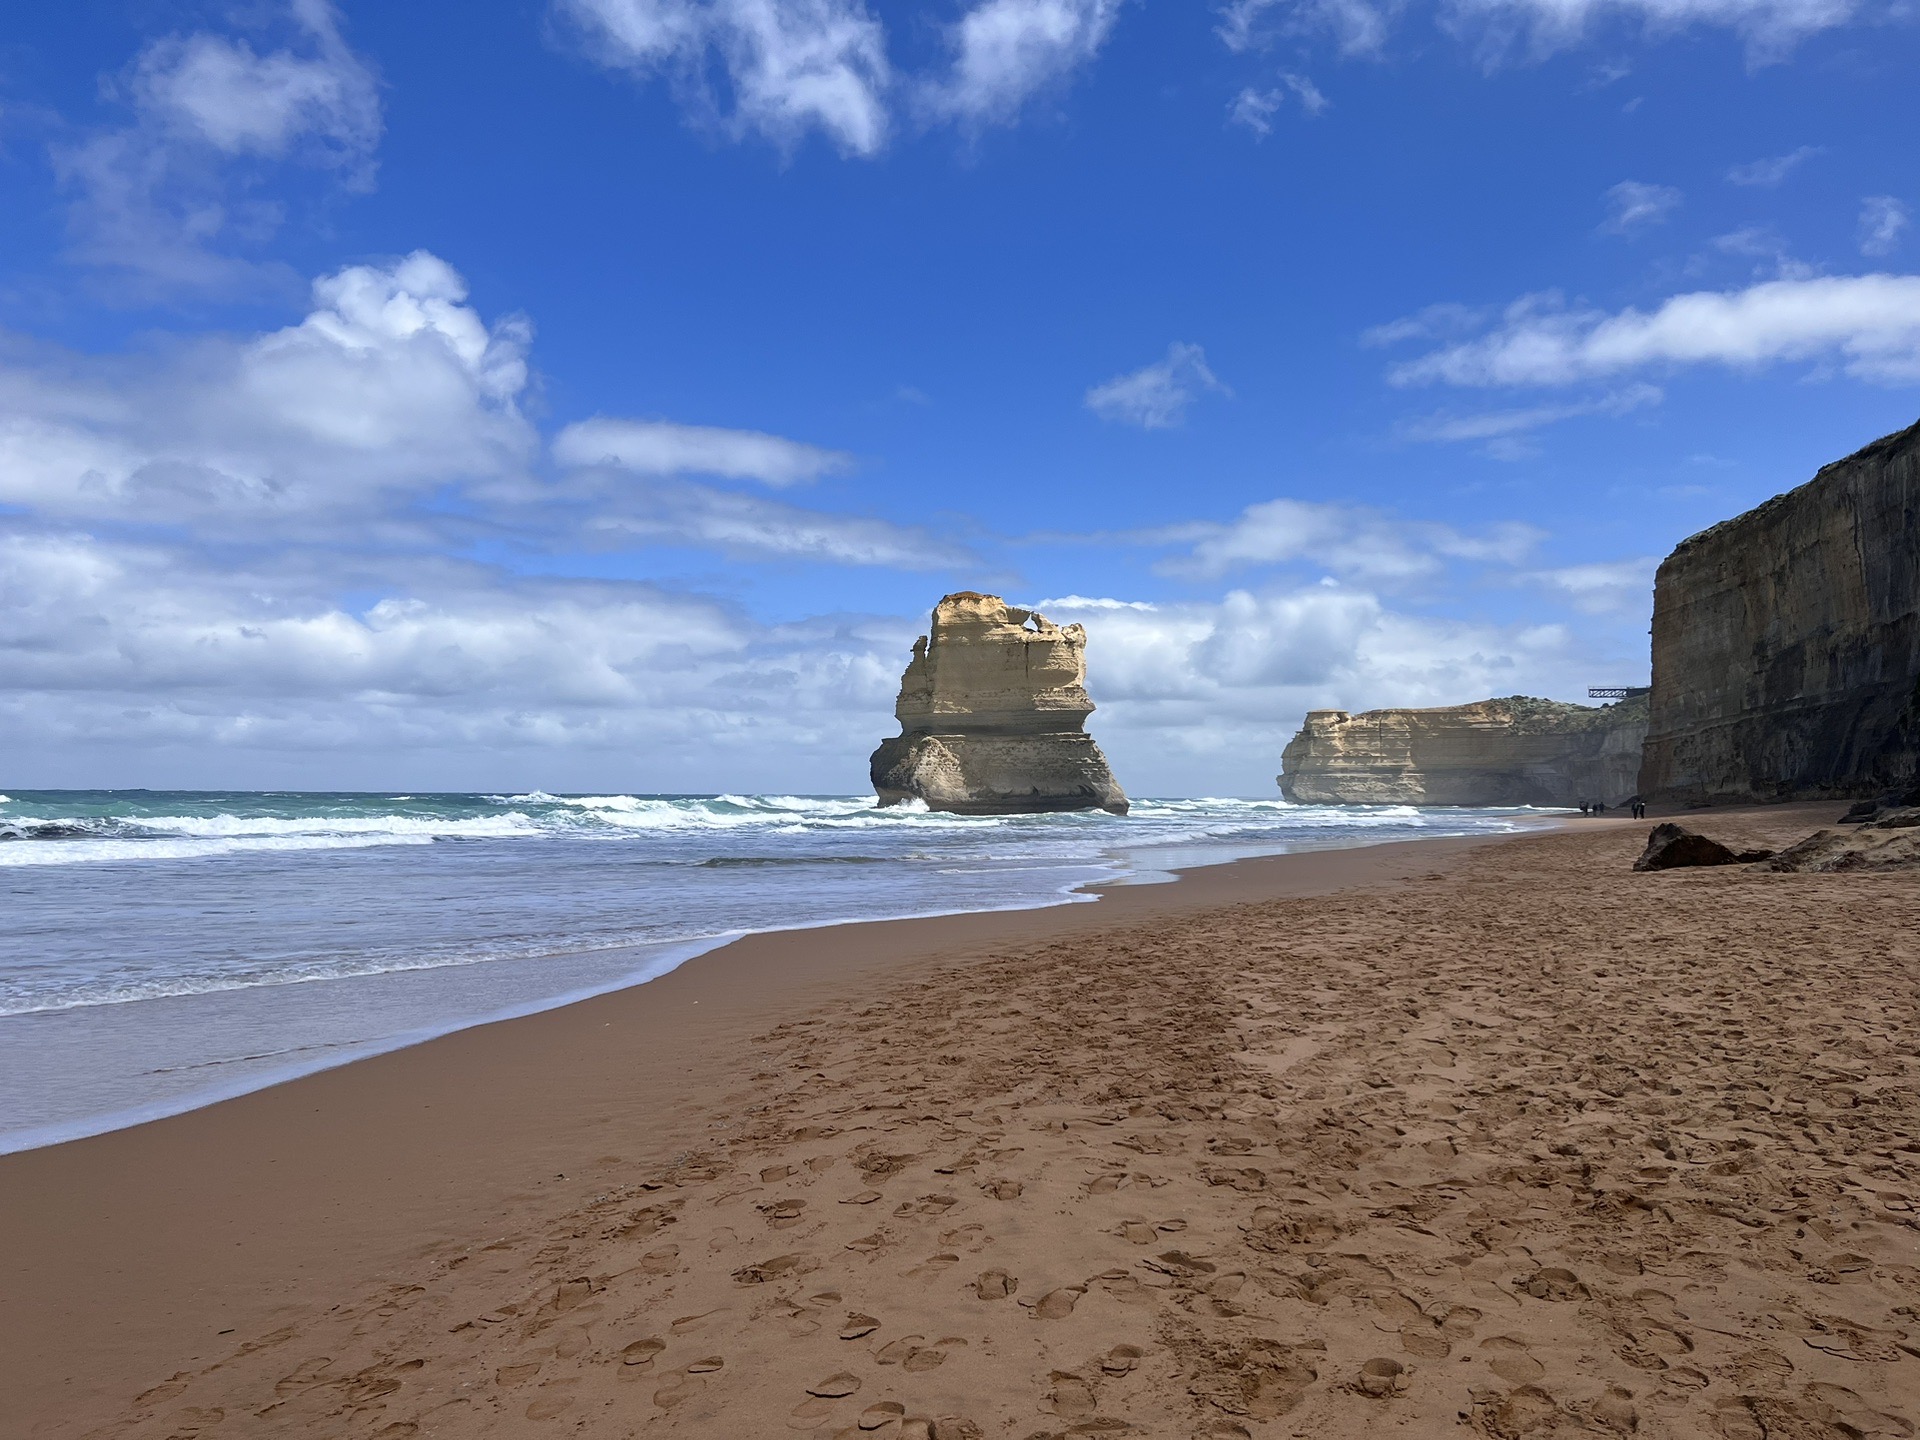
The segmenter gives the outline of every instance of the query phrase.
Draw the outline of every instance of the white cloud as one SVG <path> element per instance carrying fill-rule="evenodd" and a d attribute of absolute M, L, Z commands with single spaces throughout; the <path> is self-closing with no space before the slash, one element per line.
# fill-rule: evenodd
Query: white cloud
<path fill-rule="evenodd" d="M 133 109 L 133 124 L 99 132 L 52 150 L 56 174 L 73 199 L 69 220 L 77 258 L 121 272 L 148 289 L 218 291 L 260 283 L 266 272 L 232 252 L 272 234 L 281 222 L 280 206 L 247 197 L 264 164 L 293 163 L 326 171 L 351 188 L 369 185 L 382 124 L 377 85 L 371 72 L 343 41 L 337 14 L 328 0 L 291 0 L 284 12 L 292 35 L 286 47 L 261 54 L 245 39 L 204 33 L 155 40 L 142 51 L 114 91 Z"/>
<path fill-rule="evenodd" d="M 1518 692 L 1576 696 L 1595 668 L 1592 649 L 1560 626 L 1496 626 L 1423 618 L 1396 611 L 1366 590 L 1321 584 L 1265 592 L 1235 589 L 1215 601 L 1162 604 L 1144 610 L 1113 601 L 1075 605 L 1070 597 L 1041 607 L 1055 621 L 1078 621 L 1088 626 L 1089 689 L 1100 708 L 1091 725 L 1122 779 L 1136 793 L 1272 793 L 1281 750 L 1309 709 L 1453 704 Z"/>
<path fill-rule="evenodd" d="M 1610 377 L 1649 367 L 1716 364 L 1748 369 L 1793 360 L 1835 360 L 1856 377 L 1890 383 L 1920 382 L 1920 276 L 1872 275 L 1771 280 L 1734 292 L 1699 292 L 1674 296 L 1650 313 L 1630 308 L 1614 314 L 1566 307 L 1555 295 L 1528 296 L 1511 305 L 1494 331 L 1394 367 L 1388 374 L 1396 384 L 1444 383 L 1471 386 L 1557 386 Z"/>
<path fill-rule="evenodd" d="M 316 567 L 282 557 L 248 567 L 210 561 L 186 549 L 0 526 L 0 724 L 9 736 L 11 764 L 76 777 L 108 773 L 184 784 L 297 782 L 490 789 L 508 776 L 567 789 L 612 783 L 669 791 L 729 785 L 857 789 L 864 781 L 864 754 L 886 724 L 910 634 L 909 624 L 835 618 L 765 626 L 720 603 L 639 583 L 527 579 L 480 567 L 418 560 L 371 569 L 335 557 Z M 345 588 L 381 593 L 374 602 L 343 602 Z"/>
<path fill-rule="evenodd" d="M 1188 406 L 1205 390 L 1231 394 L 1208 367 L 1202 346 L 1175 341 L 1162 360 L 1088 389 L 1084 404 L 1105 420 L 1151 429 L 1171 428 L 1183 424 Z"/>
<path fill-rule="evenodd" d="M 1728 182 L 1738 186 L 1755 187 L 1773 187 L 1779 185 L 1796 169 L 1807 160 L 1823 153 L 1823 148 L 1803 145 L 1780 156 L 1765 158 L 1732 167 L 1727 174 Z"/>
<path fill-rule="evenodd" d="M 1393 21 L 1402 7 L 1402 0 L 1281 0 L 1231 0 L 1221 8 L 1217 33 L 1227 48 L 1237 53 L 1266 48 L 1277 36 L 1330 35 L 1342 53 L 1359 56 L 1377 55 L 1384 48 Z"/>
<path fill-rule="evenodd" d="M 1848 23 L 1856 15 L 1856 0 L 1448 0 L 1446 11 L 1454 27 L 1477 38 L 1483 53 L 1492 56 L 1520 44 L 1537 58 L 1575 47 L 1609 22 L 1636 24 L 1652 39 L 1699 27 L 1722 27 L 1745 39 L 1750 60 L 1756 64 L 1782 58 L 1804 37 Z"/>
<path fill-rule="evenodd" d="M 252 545 L 360 540 L 413 547 L 506 530 L 524 544 L 608 549 L 645 544 L 689 545 L 740 556 L 928 570 L 972 559 L 964 545 L 879 519 L 814 511 L 669 477 L 688 472 L 790 485 L 842 467 L 845 455 L 758 432 L 599 418 L 562 429 L 552 449 L 569 473 L 555 481 L 540 474 L 540 439 L 519 405 L 529 384 L 530 325 L 516 316 L 488 325 L 468 303 L 462 278 L 436 256 L 420 252 L 386 266 L 353 266 L 314 283 L 313 311 L 299 323 L 251 340 L 203 339 L 135 359 L 87 360 L 23 346 L 0 347 L 0 503 L 21 506 L 44 518 L 158 527 Z"/>
<path fill-rule="evenodd" d="M 1750 60 L 1758 64 L 1781 58 L 1805 37 L 1850 22 L 1858 12 L 1857 0 L 1442 0 L 1437 8 L 1442 25 L 1473 45 L 1483 60 L 1492 64 L 1518 49 L 1536 60 L 1579 45 L 1610 24 L 1638 26 L 1652 40 L 1704 25 L 1729 29 L 1746 40 Z M 1278 37 L 1326 35 L 1347 55 L 1374 56 L 1383 53 L 1395 25 L 1407 7 L 1405 0 L 1230 0 L 1220 8 L 1219 36 L 1228 49 L 1241 53 L 1265 47 Z"/>
<path fill-rule="evenodd" d="M 1484 324 L 1491 314 L 1487 309 L 1465 306 L 1451 301 L 1428 306 L 1412 315 L 1364 330 L 1359 343 L 1370 348 L 1383 348 L 1414 340 L 1438 339 L 1468 333 Z"/>
<path fill-rule="evenodd" d="M 565 466 L 609 465 L 649 475 L 705 474 L 735 479 L 753 479 L 779 488 L 804 482 L 850 467 L 852 456 L 761 432 L 601 417 L 566 426 L 553 440 L 552 453 Z"/>
<path fill-rule="evenodd" d="M 1403 427 L 1403 434 L 1416 441 L 1444 443 L 1495 442 L 1491 452 L 1498 458 L 1523 458 L 1523 451 L 1499 445 L 1532 431 L 1575 418 L 1594 415 L 1619 416 L 1662 401 L 1660 388 L 1640 382 L 1586 401 L 1522 407 L 1470 414 L 1440 413 L 1417 418 Z"/>
<path fill-rule="evenodd" d="M 1170 573 L 1215 577 L 1243 568 L 1306 561 L 1337 574 L 1373 583 L 1399 582 L 1437 574 L 1448 559 L 1512 565 L 1521 562 L 1543 536 L 1534 527 L 1512 522 L 1497 524 L 1476 536 L 1439 523 L 1411 521 L 1364 507 L 1280 498 L 1252 505 L 1230 524 L 1201 524 L 1181 528 L 1177 538 L 1194 541 L 1188 555 L 1161 566 Z"/>
<path fill-rule="evenodd" d="M 1588 614 L 1650 613 L 1654 575 L 1660 560 L 1656 557 L 1641 557 L 1621 561 L 1590 563 L 1529 572 L 1520 578 L 1565 596 L 1578 609 Z"/>
<path fill-rule="evenodd" d="M 1284 100 L 1284 93 L 1277 89 L 1262 91 L 1248 87 L 1242 89 L 1228 108 L 1229 123 L 1241 125 L 1260 137 L 1270 134 L 1272 129 L 1271 117 L 1277 112 Z"/>
<path fill-rule="evenodd" d="M 1109 37 L 1120 9 L 1120 0 L 980 0 L 948 31 L 953 57 L 950 74 L 925 88 L 924 101 L 933 114 L 969 125 L 1010 121 L 1033 95 L 1057 83 L 1094 58 Z"/>
<path fill-rule="evenodd" d="M 875 155 L 885 146 L 889 129 L 888 95 L 893 83 L 884 29 L 862 0 L 555 0 L 556 7 L 583 28 L 594 56 L 605 65 L 647 75 L 664 72 L 697 109 L 737 137 L 754 132 L 788 149 L 817 128 L 849 155 Z M 708 77 L 715 57 L 726 74 L 728 97 L 715 96 Z"/>
<path fill-rule="evenodd" d="M 633 489 L 607 488 L 598 493 L 582 533 L 588 543 L 630 545 L 636 542 L 690 545 L 717 550 L 732 557 L 788 560 L 909 570 L 935 570 L 965 566 L 976 558 L 959 542 L 934 537 L 925 530 L 868 517 L 831 514 L 765 498 L 684 482 L 664 481 Z"/>
<path fill-rule="evenodd" d="M 1898 248 L 1902 234 L 1910 225 L 1910 212 L 1905 203 L 1892 196 L 1875 196 L 1864 199 L 1859 220 L 1859 247 L 1862 254 L 1870 256 L 1884 256 Z"/>
<path fill-rule="evenodd" d="M 275 532 L 359 522 L 366 514 L 450 483 L 515 474 L 534 453 L 535 436 L 517 406 L 527 380 L 528 325 L 513 317 L 489 327 L 466 303 L 465 282 L 438 257 L 420 252 L 386 266 L 353 266 L 313 283 L 313 311 L 300 323 L 249 341 L 207 338 L 131 360 L 92 361 L 25 350 L 0 360 L 0 499 L 46 514 Z"/>
<path fill-rule="evenodd" d="M 1608 233 L 1627 235 L 1663 223 L 1684 198 L 1676 188 L 1628 180 L 1615 185 L 1607 191 L 1606 198 L 1610 213 L 1601 228 Z"/>
<path fill-rule="evenodd" d="M 1280 77 L 1283 87 L 1263 91 L 1250 87 L 1243 89 L 1229 106 L 1229 123 L 1242 125 L 1263 138 L 1272 130 L 1271 118 L 1284 102 L 1288 90 L 1298 98 L 1302 108 L 1308 115 L 1320 115 L 1332 104 L 1309 77 L 1284 72 Z"/>

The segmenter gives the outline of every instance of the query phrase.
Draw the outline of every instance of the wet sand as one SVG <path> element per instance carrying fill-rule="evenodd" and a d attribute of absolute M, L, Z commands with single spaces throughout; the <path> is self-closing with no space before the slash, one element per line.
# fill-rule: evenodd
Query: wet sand
<path fill-rule="evenodd" d="M 1510 841 L 1436 842 L 1245 863 L 1055 911 L 836 928 L 744 941 L 639 989 L 447 1038 L 145 1127 L 0 1160 L 0 1393 L 7 1435 L 545 1435 L 1152 1436 L 1495 1435 L 1912 1436 L 1920 1401 L 1920 875 L 1775 875 L 1747 868 L 1631 875 L 1646 826 L 1606 821 Z M 1832 805 L 1695 817 L 1721 839 L 1780 844 L 1831 818 Z"/>

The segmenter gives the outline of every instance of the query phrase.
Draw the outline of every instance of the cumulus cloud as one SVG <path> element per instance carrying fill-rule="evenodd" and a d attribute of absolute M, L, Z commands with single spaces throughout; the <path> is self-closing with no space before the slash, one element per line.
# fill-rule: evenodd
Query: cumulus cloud
<path fill-rule="evenodd" d="M 283 778 L 374 786 L 489 788 L 508 774 L 569 789 L 608 782 L 668 790 L 738 783 L 785 789 L 800 774 L 822 788 L 857 789 L 865 777 L 859 762 L 889 710 L 910 633 L 907 623 L 844 617 L 768 626 L 718 601 L 635 582 L 534 579 L 440 560 L 369 566 L 340 555 L 306 564 L 299 555 L 235 567 L 166 544 L 115 542 L 74 532 L 30 532 L 0 524 L 0 713 L 16 767 L 96 777 L 116 754 L 138 753 L 137 779 L 174 778 L 176 783 L 270 783 Z M 373 602 L 343 599 L 346 590 L 379 592 Z"/>
<path fill-rule="evenodd" d="M 1727 174 L 1728 182 L 1737 186 L 1770 188 L 1781 184 L 1796 169 L 1807 160 L 1823 153 L 1822 147 L 1804 145 L 1782 155 L 1761 159 L 1732 167 Z"/>
<path fill-rule="evenodd" d="M 1673 296 L 1650 313 L 1631 308 L 1615 313 L 1571 307 L 1554 295 L 1531 295 L 1513 303 L 1492 331 L 1393 367 L 1388 376 L 1397 384 L 1443 383 L 1466 386 L 1562 386 L 1621 375 L 1640 369 L 1715 364 L 1746 369 L 1797 359 L 1838 362 L 1849 375 L 1887 383 L 1920 382 L 1920 276 L 1872 274 L 1771 280 L 1732 292 L 1698 292 Z"/>
<path fill-rule="evenodd" d="M 298 324 L 246 341 L 207 337 L 131 359 L 90 360 L 15 345 L 0 354 L 0 499 L 48 515 L 279 532 L 358 522 L 370 509 L 429 494 L 447 483 L 512 474 L 531 458 L 536 440 L 517 403 L 527 381 L 530 326 L 513 316 L 488 326 L 468 304 L 461 277 L 436 256 L 418 252 L 386 266 L 352 266 L 313 283 L 313 311 Z"/>
<path fill-rule="evenodd" d="M 554 0 L 559 11 L 577 24 L 599 63 L 645 76 L 664 74 L 699 113 L 737 137 L 756 133 L 788 149 L 817 129 L 848 154 L 870 156 L 884 148 L 889 130 L 888 97 L 893 82 L 884 29 L 862 0 Z M 725 74 L 724 92 L 717 92 L 710 79 L 715 67 Z"/>
<path fill-rule="evenodd" d="M 1863 201 L 1859 222 L 1859 247 L 1862 254 L 1875 257 L 1889 254 L 1898 248 L 1902 234 L 1910 225 L 1910 211 L 1903 202 L 1892 196 L 1874 196 Z"/>
<path fill-rule="evenodd" d="M 1628 180 L 1617 183 L 1606 192 L 1609 215 L 1601 227 L 1605 232 L 1626 236 L 1662 223 L 1683 200 L 1682 192 L 1672 187 Z"/>
<path fill-rule="evenodd" d="M 1271 794 L 1279 752 L 1308 709 L 1449 704 L 1516 692 L 1577 695 L 1593 665 L 1590 653 L 1560 626 L 1498 626 L 1425 618 L 1397 611 L 1369 591 L 1330 582 L 1268 591 L 1234 589 L 1218 599 L 1135 608 L 1122 602 L 1055 600 L 1044 606 L 1051 619 L 1082 622 L 1089 628 L 1089 685 L 1101 707 L 1092 725 L 1118 772 L 1137 793 L 1153 793 L 1153 779 L 1168 793 L 1218 793 L 1222 778 L 1240 782 L 1236 793 Z"/>
<path fill-rule="evenodd" d="M 313 283 L 313 311 L 299 323 L 250 340 L 207 338 L 132 358 L 84 359 L 23 345 L 0 346 L 0 500 L 49 519 L 187 530 L 199 537 L 259 544 L 360 541 L 416 546 L 509 533 L 522 543 L 613 548 L 647 543 L 703 547 L 727 554 L 922 569 L 964 562 L 966 547 L 890 521 L 814 511 L 678 479 L 692 473 L 787 486 L 841 468 L 848 456 L 759 432 L 599 418 L 564 428 L 552 451 L 569 472 L 555 480 L 541 471 L 540 439 L 520 405 L 530 384 L 531 324 L 512 315 L 488 324 L 470 304 L 459 273 L 430 253 L 418 252 L 385 265 L 350 267 Z"/>
<path fill-rule="evenodd" d="M 1232 392 L 1218 380 L 1207 364 L 1202 346 L 1175 341 L 1162 360 L 1088 389 L 1084 404 L 1106 421 L 1128 424 L 1149 430 L 1175 427 L 1183 424 L 1188 407 L 1206 390 L 1228 395 Z"/>
<path fill-rule="evenodd" d="M 924 100 L 931 113 L 969 125 L 1012 120 L 1032 96 L 1056 84 L 1093 59 L 1109 37 L 1119 12 L 1121 0 L 980 0 L 948 32 L 953 56 L 949 74 L 925 87 Z"/>
<path fill-rule="evenodd" d="M 146 289 L 217 292 L 260 282 L 263 270 L 234 251 L 272 235 L 281 222 L 280 206 L 250 198 L 249 190 L 270 167 L 290 163 L 324 172 L 351 189 L 371 185 L 382 121 L 377 86 L 369 67 L 347 47 L 330 0 L 291 0 L 279 16 L 288 44 L 261 54 L 247 38 L 201 32 L 164 38 L 148 44 L 109 91 L 132 111 L 132 122 L 53 147 L 57 177 L 72 199 L 69 220 L 75 258 L 121 272 Z"/>
<path fill-rule="evenodd" d="M 704 474 L 735 479 L 753 479 L 778 488 L 801 483 L 850 467 L 851 455 L 760 432 L 601 417 L 565 426 L 552 443 L 554 459 L 566 466 L 604 464 L 650 475 Z"/>
<path fill-rule="evenodd" d="M 1373 583 L 1405 581 L 1438 573 L 1449 559 L 1512 565 L 1521 561 L 1543 537 L 1542 531 L 1509 521 L 1473 535 L 1439 523 L 1412 521 L 1366 507 L 1280 498 L 1249 506 L 1232 523 L 1185 526 L 1179 537 L 1193 542 L 1187 555 L 1162 566 L 1171 573 L 1215 577 L 1243 568 L 1306 561 L 1342 576 Z"/>

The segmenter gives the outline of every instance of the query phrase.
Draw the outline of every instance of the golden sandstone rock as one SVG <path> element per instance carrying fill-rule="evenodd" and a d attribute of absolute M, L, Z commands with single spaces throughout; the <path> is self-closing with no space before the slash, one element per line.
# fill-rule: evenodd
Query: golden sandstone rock
<path fill-rule="evenodd" d="M 947 595 L 934 610 L 928 635 L 916 640 L 895 708 L 903 734 L 882 742 L 871 758 L 871 779 L 882 807 L 919 799 L 931 809 L 964 814 L 1013 814 L 1095 809 L 1125 815 L 1129 804 L 1095 741 L 1083 731 L 1086 718 L 1095 708 L 1085 689 L 1085 632 L 1079 624 L 1059 628 L 1037 613 L 1007 606 L 1001 598 L 970 591 Z"/>
<path fill-rule="evenodd" d="M 1810 482 L 1684 541 L 1659 568 L 1655 583 L 1652 634 L 1653 705 L 1640 787 L 1647 799 L 1687 803 L 1742 804 L 1799 798 L 1863 796 L 1913 785 L 1920 776 L 1920 424 L 1821 469 Z"/>
<path fill-rule="evenodd" d="M 1568 806 L 1596 800 L 1613 806 L 1632 794 L 1636 786 L 1647 719 L 1647 700 L 1639 696 L 1608 707 L 1588 707 L 1517 696 L 1452 707 L 1377 710 L 1354 715 L 1343 711 L 1313 711 L 1283 753 L 1279 783 L 1286 798 L 1299 803 Z"/>

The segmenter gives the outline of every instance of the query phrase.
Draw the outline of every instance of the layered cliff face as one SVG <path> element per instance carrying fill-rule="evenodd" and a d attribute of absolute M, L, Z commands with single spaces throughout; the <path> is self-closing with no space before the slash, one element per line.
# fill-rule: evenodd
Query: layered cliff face
<path fill-rule="evenodd" d="M 1655 692 L 1640 787 L 1649 798 L 1695 803 L 1875 794 L 1914 781 L 1920 746 L 1920 424 L 1822 469 L 1811 482 L 1683 542 L 1659 568 L 1655 584 L 1652 655 Z"/>
<path fill-rule="evenodd" d="M 883 807 L 918 798 L 933 809 L 968 814 L 1034 813 L 1097 808 L 1124 815 L 1129 805 L 1098 746 L 1082 727 L 1094 707 L 1085 690 L 1085 632 L 1078 624 L 1059 628 L 1037 613 L 1013 608 L 994 596 L 962 591 L 944 598 L 934 610 L 929 634 L 916 640 L 895 708 L 903 733 L 882 743 L 870 761 L 872 783 Z"/>
<path fill-rule="evenodd" d="M 1378 710 L 1355 715 L 1342 711 L 1314 711 L 1283 753 L 1279 783 L 1286 799 L 1300 803 L 1492 806 L 1518 805 L 1567 806 L 1598 800 L 1612 805 L 1634 793 L 1646 727 L 1647 701 L 1643 695 L 1609 707 L 1587 707 L 1525 697 L 1511 697 L 1452 707 Z"/>

